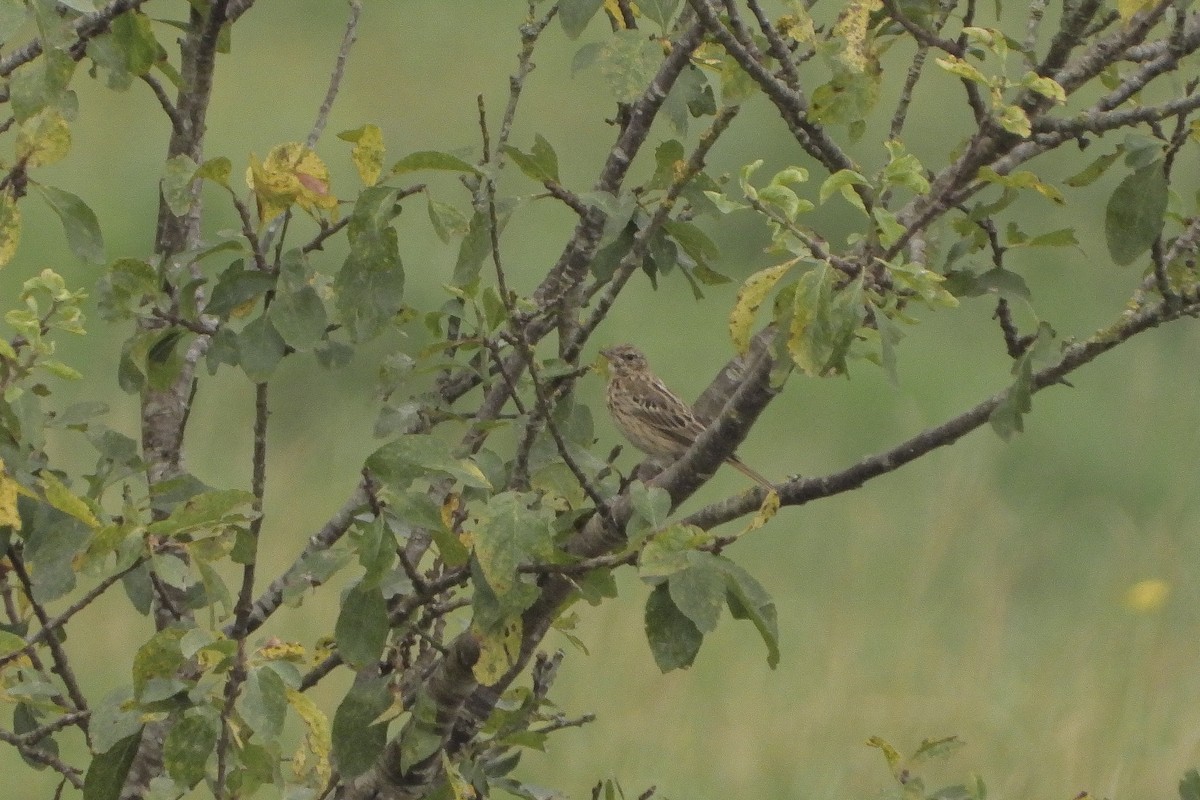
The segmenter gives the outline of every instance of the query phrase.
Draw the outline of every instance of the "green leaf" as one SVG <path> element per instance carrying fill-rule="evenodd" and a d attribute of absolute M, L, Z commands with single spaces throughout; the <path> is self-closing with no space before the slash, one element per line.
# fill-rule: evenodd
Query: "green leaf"
<path fill-rule="evenodd" d="M 164 390 L 170 387 L 178 377 L 185 363 L 186 351 L 188 346 L 195 337 L 192 333 L 179 328 L 167 328 L 149 340 L 146 358 L 146 376 L 151 389 Z"/>
<path fill-rule="evenodd" d="M 670 598 L 675 607 L 687 617 L 701 633 L 708 633 L 716 628 L 721 609 L 726 601 L 726 579 L 717 564 L 715 555 L 702 551 L 689 551 L 686 557 L 688 567 L 671 575 L 668 580 Z"/>
<path fill-rule="evenodd" d="M 1088 164 L 1083 170 L 1069 177 L 1064 181 L 1066 185 L 1077 188 L 1089 185 L 1100 177 L 1124 154 L 1125 148 L 1119 144 L 1113 152 L 1101 155 Z"/>
<path fill-rule="evenodd" d="M 154 269 L 144 261 L 136 259 L 122 258 L 113 262 L 108 268 L 98 284 L 97 293 L 101 315 L 107 320 L 129 319 L 141 305 L 145 298 L 156 293 L 159 288 L 158 276 Z"/>
<path fill-rule="evenodd" d="M 454 206 L 446 203 L 434 200 L 432 196 L 427 194 L 427 209 L 429 218 L 435 232 L 441 241 L 448 244 L 452 236 L 458 236 L 465 235 L 469 229 L 469 222 L 466 216 Z"/>
<path fill-rule="evenodd" d="M 665 526 L 671 510 L 671 500 L 668 491 L 658 487 L 650 487 L 640 481 L 631 484 L 629 491 L 632 513 L 629 525 L 629 535 L 634 541 L 641 536 L 660 529 Z"/>
<path fill-rule="evenodd" d="M 865 313 L 862 307 L 862 277 L 835 292 L 833 287 L 835 279 L 832 268 L 824 264 L 803 274 L 796 284 L 788 329 L 787 349 L 797 367 L 810 376 L 821 377 L 831 372 L 837 374 L 844 373 L 846 368 L 846 356 Z"/>
<path fill-rule="evenodd" d="M 375 722 L 393 703 L 392 695 L 386 678 L 364 672 L 357 677 L 349 691 L 337 708 L 332 725 L 332 751 L 340 774 L 345 778 L 352 778 L 370 769 L 383 751 L 387 741 L 387 724 Z"/>
<path fill-rule="evenodd" d="M 989 421 L 994 431 L 1003 439 L 1007 441 L 1015 433 L 1023 432 L 1023 416 L 1031 411 L 1032 381 L 1032 370 L 1033 362 L 1039 351 L 1050 343 L 1055 335 L 1047 323 L 1043 322 L 1039 326 L 1037 339 L 1014 364 L 1012 370 L 1014 381 L 1000 402 L 990 415 Z"/>
<path fill-rule="evenodd" d="M 703 635 L 692 621 L 676 607 L 671 598 L 668 584 L 664 582 L 656 587 L 648 597 L 645 612 L 645 630 L 652 654 L 658 667 L 664 673 L 676 669 L 689 667 L 694 661 L 703 640 Z"/>
<path fill-rule="evenodd" d="M 602 73 L 608 82 L 618 103 L 633 103 L 643 94 L 655 75 L 662 60 L 662 50 L 640 30 L 619 30 L 612 34 L 603 45 L 599 54 L 599 65 Z"/>
<path fill-rule="evenodd" d="M 680 0 L 639 0 L 638 7 L 643 14 L 657 23 L 666 31 L 678 7 Z"/>
<path fill-rule="evenodd" d="M 260 740 L 267 742 L 275 742 L 283 732 L 283 723 L 288 711 L 288 693 L 279 674 L 269 665 L 255 668 L 246 676 L 246 686 L 238 700 L 242 719 Z"/>
<path fill-rule="evenodd" d="M 823 182 L 819 192 L 819 200 L 823 204 L 831 197 L 834 192 L 839 192 L 849 202 L 865 214 L 867 213 L 862 199 L 853 188 L 854 185 L 869 185 L 865 177 L 854 170 L 843 169 L 831 175 Z"/>
<path fill-rule="evenodd" d="M 853 126 L 863 120 L 875 106 L 880 96 L 881 74 L 877 69 L 857 70 L 839 69 L 830 81 L 817 87 L 813 92 L 809 116 L 819 122 Z M 855 140 L 862 134 L 851 127 L 851 139 Z"/>
<path fill-rule="evenodd" d="M 976 296 L 989 292 L 995 292 L 1003 296 L 1014 296 L 1029 299 L 1031 293 L 1027 284 L 1022 276 L 1014 272 L 998 267 L 994 267 L 976 277 L 972 286 L 965 296 Z"/>
<path fill-rule="evenodd" d="M 229 189 L 229 179 L 232 169 L 232 165 L 229 158 L 221 156 L 207 160 L 197 168 L 193 177 L 209 180 Z"/>
<path fill-rule="evenodd" d="M 84 781 L 83 800 L 118 800 L 134 759 L 138 751 L 141 738 L 141 729 L 137 733 L 119 741 L 93 758 L 88 768 Z"/>
<path fill-rule="evenodd" d="M 128 686 L 110 693 L 99 703 L 92 703 L 91 708 L 92 714 L 89 720 L 89 737 L 95 753 L 104 753 L 120 744 L 123 740 L 140 732 L 142 725 L 141 714 L 135 709 L 130 708 L 132 696 Z"/>
<path fill-rule="evenodd" d="M 386 602 L 379 586 L 365 586 L 360 582 L 345 595 L 335 628 L 335 637 L 339 652 L 345 661 L 356 668 L 365 667 L 376 662 L 382 653 L 387 637 L 389 628 Z"/>
<path fill-rule="evenodd" d="M 502 149 L 526 176 L 540 183 L 550 181 L 559 182 L 558 161 L 557 156 L 553 148 L 546 139 L 539 134 L 535 134 L 535 140 L 531 151 L 527 154 L 509 145 L 505 145 Z"/>
<path fill-rule="evenodd" d="M 88 527 L 73 517 L 47 504 L 22 496 L 17 501 L 25 543 L 25 557 L 33 579 L 33 599 L 42 604 L 66 595 L 76 586 L 77 576 L 73 561 L 86 545 L 91 535 Z"/>
<path fill-rule="evenodd" d="M 733 562 L 723 557 L 716 557 L 726 579 L 727 593 L 726 599 L 732 616 L 736 619 L 749 619 L 757 629 L 767 648 L 767 662 L 769 667 L 773 669 L 777 667 L 780 658 L 777 614 L 774 602 L 763 586 L 745 570 Z"/>
<path fill-rule="evenodd" d="M 254 495 L 242 489 L 204 491 L 194 495 L 174 508 L 168 517 L 147 526 L 147 532 L 162 537 L 170 537 L 210 530 L 226 526 L 244 524 L 252 520 L 256 514 L 249 507 L 254 503 Z"/>
<path fill-rule="evenodd" d="M 271 323 L 287 345 L 300 352 L 308 350 L 325 337 L 328 319 L 324 304 L 315 288 L 307 284 L 294 290 L 278 291 L 268 313 Z"/>
<path fill-rule="evenodd" d="M 184 154 L 179 154 L 167 160 L 165 164 L 164 174 L 161 180 L 162 195 L 169 209 L 177 216 L 182 216 L 191 208 L 194 198 L 191 189 L 193 180 L 197 170 L 197 165 L 191 158 Z"/>
<path fill-rule="evenodd" d="M 23 638 L 14 633 L 4 630 L 0 630 L 0 657 L 19 651 L 25 647 L 25 642 Z"/>
<path fill-rule="evenodd" d="M 377 335 L 401 307 L 404 285 L 404 274 L 399 252 L 397 233 L 391 223 L 398 190 L 387 186 L 364 188 L 357 201 L 347 231 L 350 250 L 334 282 L 337 310 L 352 339 L 361 341 Z"/>
<path fill-rule="evenodd" d="M 561 25 L 568 38 L 573 39 L 578 38 L 594 15 L 602 6 L 604 0 L 560 0 L 558 7 L 558 14 Z"/>
<path fill-rule="evenodd" d="M 425 170 L 431 170 L 465 172 L 477 175 L 481 174 L 477 168 L 457 157 L 441 151 L 419 151 L 406 156 L 394 164 L 391 170 L 392 175 L 398 175 L 414 171 Z"/>
<path fill-rule="evenodd" d="M 747 278 L 740 288 L 730 315 L 728 324 L 731 338 L 735 349 L 739 354 L 743 354 L 748 350 L 751 333 L 757 311 L 769 293 L 783 276 L 793 267 L 791 262 L 760 270 Z"/>
<path fill-rule="evenodd" d="M 254 270 L 246 270 L 240 260 L 230 265 L 219 277 L 205 309 L 206 313 L 224 318 L 274 287 L 277 281 L 276 276 Z"/>
<path fill-rule="evenodd" d="M 286 352 L 286 342 L 275 328 L 268 314 L 262 314 L 250 322 L 238 335 L 238 361 L 249 378 L 256 383 L 267 381 Z"/>
<path fill-rule="evenodd" d="M 1128 265 L 1149 249 L 1162 231 L 1168 200 L 1169 188 L 1161 160 L 1157 160 L 1129 174 L 1118 186 L 1110 198 L 1106 208 L 1105 231 L 1108 248 L 1113 261 L 1120 266 Z"/>
<path fill-rule="evenodd" d="M 46 107 L 56 107 L 67 116 L 73 116 L 78 104 L 75 94 L 67 88 L 77 63 L 65 49 L 51 48 L 43 52 L 41 57 L 15 71 L 11 77 L 10 90 L 13 113 L 18 123 L 23 123 Z"/>
<path fill-rule="evenodd" d="M 193 787 L 205 777 L 207 761 L 214 749 L 219 735 L 219 723 L 208 714 L 193 711 L 187 713 L 172 726 L 164 742 L 163 755 L 163 764 L 168 774 L 178 785 L 189 788 Z"/>
<path fill-rule="evenodd" d="M 474 537 L 475 556 L 488 585 L 501 603 L 506 603 L 515 592 L 518 596 L 511 598 L 518 607 L 536 598 L 536 592 L 529 592 L 533 587 L 518 580 L 517 568 L 524 564 L 540 563 L 550 558 L 553 552 L 553 513 L 548 509 L 532 508 L 538 497 L 532 493 L 503 492 L 490 498 Z M 509 607 L 513 612 L 522 608 Z"/>
<path fill-rule="evenodd" d="M 53 211 L 59 216 L 71 250 L 79 258 L 90 263 L 100 264 L 105 263 L 104 244 L 97 217 L 82 199 L 72 193 L 52 187 L 38 185 L 40 192 Z"/>
<path fill-rule="evenodd" d="M 674 239 L 693 260 L 699 264 L 705 264 L 710 261 L 718 259 L 720 255 L 719 248 L 702 230 L 693 223 L 674 220 L 667 220 L 663 226 L 664 230 Z"/>
<path fill-rule="evenodd" d="M 366 461 L 367 468 L 381 480 L 396 489 L 404 489 L 415 480 L 436 473 L 450 475 L 466 485 L 491 489 L 490 485 L 478 467 L 471 460 L 455 458 L 446 442 L 433 436 L 421 434 L 403 435 L 378 449 Z"/>
<path fill-rule="evenodd" d="M 135 698 L 140 698 L 152 680 L 172 677 L 185 660 L 179 644 L 185 632 L 178 628 L 167 628 L 158 632 L 139 648 L 133 658 L 132 675 Z"/>

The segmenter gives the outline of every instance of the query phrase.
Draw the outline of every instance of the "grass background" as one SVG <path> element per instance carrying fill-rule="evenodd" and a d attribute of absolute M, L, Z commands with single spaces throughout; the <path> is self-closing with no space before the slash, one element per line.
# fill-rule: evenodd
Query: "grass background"
<path fill-rule="evenodd" d="M 1005 444 L 986 429 L 852 493 L 784 512 L 729 553 L 766 584 L 778 604 L 784 659 L 773 672 L 750 625 L 727 622 L 708 638 L 693 669 L 662 676 L 649 656 L 640 621 L 647 588 L 626 574 L 618 601 L 581 611 L 580 635 L 590 654 L 570 652 L 554 696 L 566 713 L 599 712 L 596 724 L 556 735 L 547 753 L 525 757 L 521 776 L 583 798 L 596 778 L 614 775 L 634 794 L 652 784 L 672 798 L 872 796 L 889 783 L 884 761 L 863 740 L 877 734 L 909 752 L 925 737 L 959 734 L 969 744 L 930 781 L 981 773 L 996 797 L 1169 797 L 1183 771 L 1200 763 L 1200 679 L 1195 668 L 1197 628 L 1195 463 L 1200 455 L 1195 360 L 1200 333 L 1186 321 L 1146 334 L 1036 397 L 1026 433 Z M 504 106 L 523 2 L 369 2 L 343 90 L 319 150 L 335 171 L 335 192 L 351 197 L 357 183 L 338 132 L 372 121 L 384 130 L 391 161 L 419 148 L 472 152 L 478 143 L 475 96 L 483 92 L 494 122 Z M 899 387 L 865 363 L 854 366 L 850 380 L 792 380 L 740 453 L 768 476 L 829 473 L 952 416 L 1008 383 L 1008 364 L 987 300 L 926 316 L 901 346 Z M 351 489 L 363 457 L 373 449 L 373 363 L 394 341 L 367 347 L 346 371 L 329 374 L 302 357 L 284 363 L 273 390 L 272 449 L 262 575 L 279 571 Z M 344 14 L 342 3 L 292 0 L 253 9 L 235 29 L 232 53 L 220 60 L 206 152 L 244 166 L 247 156 L 305 136 L 325 89 Z M 162 115 L 144 85 L 118 95 L 79 75 L 81 106 L 71 158 L 34 176 L 82 195 L 99 214 L 111 257 L 149 254 L 166 133 Z M 596 339 L 598 346 L 634 339 L 670 385 L 694 397 L 731 353 L 724 322 L 738 281 L 768 263 L 761 232 L 736 217 L 708 229 L 724 248 L 720 267 L 736 281 L 696 303 L 684 283 L 668 276 L 657 291 L 636 278 Z M 1035 311 L 1064 337 L 1083 336 L 1115 317 L 1141 276 L 1112 267 L 1103 244 L 1103 204 L 1120 176 L 1118 169 L 1059 208 L 1033 197 L 1012 215 L 1035 232 L 1076 225 L 1083 247 L 1013 254 L 1011 263 L 1032 285 Z M 549 29 L 529 80 L 513 143 L 525 148 L 537 131 L 556 146 L 567 186 L 588 188 L 611 137 L 609 96 L 597 72 L 570 75 L 574 43 Z M 202 384 L 188 437 L 189 468 L 215 486 L 248 486 L 253 389 L 243 375 L 226 371 Z M 116 594 L 82 614 L 69 642 L 90 691 L 126 682 L 128 659 L 148 631 Z M 113 405 L 108 424 L 136 436 L 136 403 L 115 387 L 116 357 L 124 334 L 92 316 L 87 339 L 63 343 L 62 358 L 87 372 L 85 385 L 53 385 L 61 400 L 100 397 Z M 544 203 L 527 206 L 506 231 L 505 253 L 516 289 L 528 289 L 556 258 L 572 222 L 561 210 Z M 767 171 L 807 160 L 785 135 L 770 105 L 752 101 L 713 155 L 713 172 L 733 172 L 746 161 L 765 157 Z M 966 117 L 955 82 L 930 69 L 930 88 L 916 97 L 907 143 L 929 166 L 943 164 Z M 399 220 L 411 305 L 439 305 L 457 253 L 432 236 L 419 200 Z M 73 263 L 53 215 L 27 201 L 24 245 L 0 279 L 9 296 L 36 270 L 52 265 L 77 285 L 92 286 L 98 271 Z M 333 624 L 333 595 L 327 591 L 302 609 L 281 614 L 264 633 L 310 641 Z M 1130 585 L 1150 577 L 1169 583 L 1168 601 L 1150 614 L 1134 612 L 1122 600 Z M 581 399 L 595 409 L 601 451 L 616 443 L 596 379 L 582 382 Z M 833 203 L 815 216 L 833 242 L 855 222 L 848 206 Z M 1049 181 L 1073 173 L 1102 146 L 1072 160 L 1059 155 L 1033 165 Z M 234 218 L 217 194 L 210 194 L 207 233 L 234 228 Z M 740 475 L 723 472 L 688 508 L 743 487 Z M 454 181 L 432 177 L 434 196 L 467 207 Z M 904 72 L 902 45 L 885 70 L 885 100 Z M 56 455 L 85 467 L 93 456 L 63 439 Z M 872 166 L 884 155 L 868 134 L 853 155 Z M 331 711 L 346 683 L 333 678 L 316 693 Z M 10 749 L 0 749 L 0 774 L 28 774 Z M 52 776 L 37 774 L 22 796 L 50 796 Z M 1197 173 L 1193 146 L 1178 190 L 1190 197 Z M 534 188 L 514 173 L 503 188 L 528 195 Z M 317 267 L 331 273 L 341 261 L 333 245 Z M 149 7 L 151 14 L 183 14 L 183 2 Z M 1027 329 L 1034 311 L 1018 309 Z"/>

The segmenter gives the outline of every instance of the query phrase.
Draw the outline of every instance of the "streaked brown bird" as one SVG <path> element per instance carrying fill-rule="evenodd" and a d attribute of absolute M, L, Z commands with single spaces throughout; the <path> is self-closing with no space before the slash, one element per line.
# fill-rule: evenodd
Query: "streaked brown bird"
<path fill-rule="evenodd" d="M 645 355 L 633 345 L 621 344 L 600 351 L 610 362 L 607 405 L 616 426 L 634 446 L 651 457 L 674 460 L 683 455 L 706 428 L 689 405 L 669 389 L 650 369 Z M 731 454 L 725 462 L 769 490 L 773 488 L 771 482 Z"/>

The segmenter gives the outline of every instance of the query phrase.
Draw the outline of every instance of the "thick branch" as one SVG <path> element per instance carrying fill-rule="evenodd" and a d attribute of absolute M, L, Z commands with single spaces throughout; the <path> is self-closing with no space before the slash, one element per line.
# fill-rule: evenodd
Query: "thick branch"
<path fill-rule="evenodd" d="M 965 435 L 987 423 L 993 411 L 1007 399 L 1010 390 L 1005 390 L 985 399 L 969 410 L 886 451 L 866 458 L 837 473 L 817 478 L 797 478 L 778 487 L 782 505 L 799 505 L 859 488 L 870 480 L 890 472 L 938 448 L 952 444 Z M 1033 373 L 1031 391 L 1036 392 L 1058 383 L 1068 374 L 1136 335 L 1168 321 L 1200 313 L 1200 295 L 1193 293 L 1182 306 L 1164 301 L 1127 313 L 1113 326 L 1098 332 L 1089 339 L 1067 346 L 1057 362 Z M 686 517 L 682 522 L 707 529 L 754 512 L 762 502 L 761 489 L 712 504 Z"/>

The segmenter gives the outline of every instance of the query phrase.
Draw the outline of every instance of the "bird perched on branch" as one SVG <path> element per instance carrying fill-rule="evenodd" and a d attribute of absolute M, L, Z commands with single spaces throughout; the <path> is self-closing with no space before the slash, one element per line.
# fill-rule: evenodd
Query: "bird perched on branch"
<path fill-rule="evenodd" d="M 600 351 L 610 362 L 606 401 L 609 411 L 618 429 L 634 446 L 651 457 L 674 460 L 683 455 L 706 428 L 689 405 L 670 390 L 650 369 L 645 355 L 633 345 L 621 344 Z M 769 490 L 773 489 L 771 482 L 732 454 L 724 461 Z"/>

